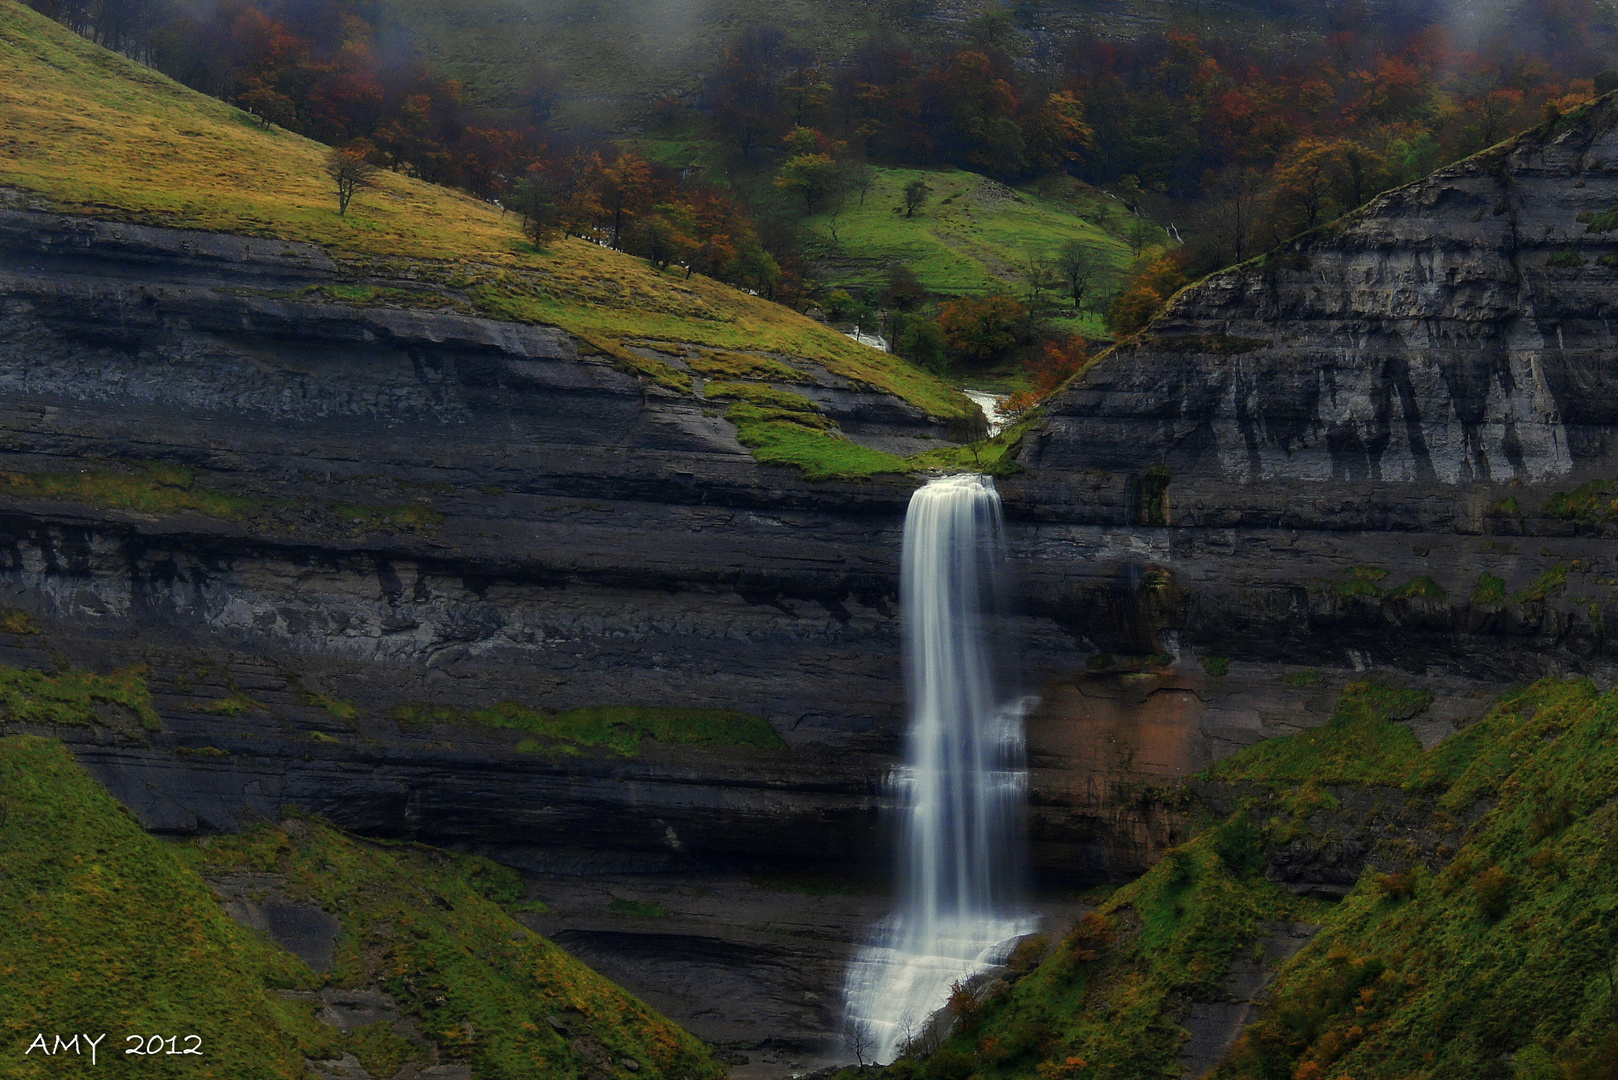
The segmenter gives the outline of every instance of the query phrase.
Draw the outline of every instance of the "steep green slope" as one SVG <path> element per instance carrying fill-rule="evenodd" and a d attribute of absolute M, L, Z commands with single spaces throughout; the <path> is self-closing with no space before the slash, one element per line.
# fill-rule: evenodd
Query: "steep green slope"
<path fill-rule="evenodd" d="M 725 1073 L 700 1042 L 539 935 L 517 924 L 495 901 L 520 903 L 524 890 L 516 873 L 486 860 L 466 858 L 420 846 L 362 844 L 316 822 L 291 821 L 188 847 L 183 855 L 194 869 L 209 876 L 242 872 L 278 875 L 287 898 L 338 913 L 343 927 L 328 985 L 346 988 L 378 988 L 392 997 L 409 1024 L 393 1023 L 350 1036 L 350 1047 L 363 1062 L 368 1054 L 386 1066 L 372 1071 L 384 1076 L 408 1061 L 429 1062 L 434 1055 L 422 1041 L 406 1038 L 411 1026 L 442 1055 L 470 1061 L 477 1077 L 566 1079 L 589 1074 L 715 1080 Z"/>
<path fill-rule="evenodd" d="M 1396 875 L 1367 874 L 1327 921 L 1317 939 L 1280 973 L 1275 1004 L 1215 1075 L 1225 1078 L 1547 1078 L 1593 1078 L 1618 1074 L 1618 775 L 1618 692 L 1597 693 L 1589 681 L 1545 682 L 1500 701 L 1489 717 L 1395 774 L 1403 785 L 1437 792 L 1437 812 L 1460 820 L 1476 809 L 1485 813 L 1453 859 L 1435 872 L 1419 864 Z"/>
<path fill-rule="evenodd" d="M 1040 1076 L 1041 1080 L 1178 1076 L 1175 1060 L 1181 1040 L 1178 1022 L 1186 1002 L 1215 996 L 1234 957 L 1253 946 L 1269 923 L 1313 917 L 1319 904 L 1298 898 L 1257 876 L 1262 867 L 1257 831 L 1245 818 L 1233 821 L 1180 848 L 1143 877 L 1116 892 L 1099 909 L 1076 924 L 1040 962 L 1008 989 L 979 1004 L 957 997 L 954 1009 L 960 1023 L 944 1045 L 921 1065 L 902 1062 L 889 1071 L 896 1075 L 955 1080 Z M 1026 957 L 1043 943 L 1036 939 L 1021 950 Z"/>
<path fill-rule="evenodd" d="M 1547 681 L 1501 699 L 1487 718 L 1427 752 L 1398 720 L 1427 706 L 1425 693 L 1371 682 L 1350 685 L 1327 726 L 1248 749 L 1211 770 L 1211 776 L 1248 792 L 1243 808 L 1113 895 L 1036 965 L 1039 949 L 1023 949 L 1022 977 L 981 1004 L 957 1001 L 962 1022 L 941 1049 L 923 1062 L 900 1061 L 889 1075 L 958 1080 L 1039 1076 L 1040 1080 L 1117 1080 L 1178 1075 L 1185 1021 L 1195 1002 L 1218 1000 L 1232 961 L 1253 948 L 1266 922 L 1307 919 L 1322 929 L 1276 976 L 1272 1003 L 1213 1074 L 1221 1080 L 1506 1080 L 1595 1080 L 1618 1075 L 1618 693 L 1599 694 L 1588 681 Z M 1424 853 L 1415 836 L 1382 836 L 1378 850 L 1386 872 L 1368 869 L 1349 897 L 1334 906 L 1294 897 L 1262 877 L 1267 857 L 1346 840 L 1331 831 L 1355 824 L 1345 805 L 1357 788 L 1375 805 L 1400 791 L 1431 808 L 1429 828 L 1460 842 Z M 1346 813 L 1339 825 L 1317 816 Z"/>
<path fill-rule="evenodd" d="M 499 905 L 522 900 L 518 875 L 495 864 L 412 845 L 385 847 L 359 843 L 316 822 L 295 820 L 233 836 L 174 846 L 152 839 L 53 741 L 30 736 L 0 738 L 0 1075 L 22 1077 L 90 1075 L 88 1061 L 24 1052 L 37 1035 L 108 1034 L 98 1045 L 97 1076 L 305 1077 L 305 1058 L 332 1059 L 351 1052 L 376 1076 L 391 1076 L 410 1061 L 465 1060 L 479 1077 L 548 1079 L 599 1075 L 716 1078 L 724 1071 L 695 1039 L 513 919 Z M 243 896 L 320 907 L 339 916 L 341 928 L 330 973 L 321 974 L 228 918 L 203 878 L 228 881 L 232 875 L 247 883 Z M 382 991 L 401 1015 L 344 1032 L 316 1020 L 321 991 Z M 200 1036 L 201 1055 L 126 1056 L 131 1034 Z"/>
<path fill-rule="evenodd" d="M 784 308 L 703 277 L 656 271 L 645 262 L 572 238 L 538 251 L 520 234 L 516 218 L 469 196 L 384 171 L 378 189 L 361 193 L 347 215 L 340 215 L 323 169 L 324 146 L 277 129 L 263 130 L 244 112 L 193 91 L 83 39 L 12 0 L 0 2 L 0 201 L 128 221 L 308 241 L 322 246 L 361 283 L 328 299 L 366 304 L 423 304 L 564 328 L 604 354 L 675 390 L 690 391 L 690 375 L 625 345 L 649 342 L 752 351 L 788 364 L 805 361 L 898 395 L 939 417 L 971 416 L 975 407 L 945 382 Z M 378 290 L 360 279 L 407 279 L 411 290 Z"/>
<path fill-rule="evenodd" d="M 54 741 L 20 735 L 0 740 L 0 988 L 0 1076 L 57 1077 L 89 1072 L 88 1054 L 71 1064 L 41 1052 L 25 1053 L 37 1035 L 107 1034 L 98 1044 L 95 1076 L 203 1076 L 227 1079 L 304 1076 L 304 1057 L 337 1057 L 339 1033 L 315 1022 L 313 1005 L 282 999 L 273 989 L 313 989 L 319 978 L 294 957 L 261 942 L 227 916 L 204 883 L 171 848 L 151 838 Z M 127 1035 L 200 1035 L 202 1056 L 126 1056 Z"/>

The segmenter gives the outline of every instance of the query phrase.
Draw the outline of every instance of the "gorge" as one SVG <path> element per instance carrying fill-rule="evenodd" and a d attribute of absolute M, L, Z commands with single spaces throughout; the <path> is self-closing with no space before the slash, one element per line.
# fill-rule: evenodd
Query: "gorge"
<path fill-rule="evenodd" d="M 1215 765 L 1284 736 L 1370 726 L 1412 754 L 1477 742 L 1504 722 L 1490 701 L 1545 676 L 1615 677 L 1613 529 L 1618 520 L 1612 310 L 1618 276 L 1618 107 L 1610 96 L 1375 200 L 1337 222 L 1186 288 L 1139 337 L 1118 344 L 992 445 L 970 403 L 930 376 L 909 382 L 809 320 L 764 325 L 763 303 L 713 283 L 688 284 L 571 240 L 540 267 L 368 256 L 312 240 L 200 227 L 177 210 L 86 199 L 0 176 L 0 657 L 6 671 L 0 736 L 57 738 L 150 835 L 226 849 L 268 828 L 296 866 L 340 864 L 328 824 L 379 845 L 431 844 L 526 873 L 479 949 L 538 927 L 705 1038 L 801 1060 L 838 1022 L 841 969 L 881 910 L 897 796 L 886 781 L 904 747 L 903 523 L 933 454 L 1005 451 L 971 505 L 999 501 L 1021 603 L 1002 623 L 1036 706 L 1026 717 L 1028 868 L 1062 963 L 1090 964 L 1141 930 L 1119 906 L 1084 924 L 1096 887 L 1168 922 L 1218 870 L 1278 890 L 1242 913 L 1246 946 L 1304 938 L 1329 899 L 1356 911 L 1374 875 L 1443 875 L 1496 804 L 1542 823 L 1545 838 L 1606 812 L 1598 791 L 1572 809 L 1511 803 L 1503 785 L 1402 786 L 1416 773 L 1329 771 L 1303 796 L 1262 788 L 1286 770 Z M 653 970 L 671 954 L 722 980 L 769 968 L 769 1025 L 750 1027 Z M 743 425 L 793 424 L 888 468 L 822 475 L 775 459 Z M 530 1020 L 599 1068 L 606 1022 L 556 1008 Z M 1557 726 L 1547 711 L 1524 755 L 1564 753 L 1563 731 L 1600 733 L 1601 716 Z M 950 697 L 980 721 L 1006 703 L 986 672 Z M 987 773 L 1013 774 L 1012 739 L 980 728 Z M 1005 853 L 1005 818 L 976 825 L 984 863 Z M 963 887 L 949 901 L 961 910 L 1021 913 Z M 1008 972 L 1009 1002 L 1058 976 Z M 280 903 L 251 877 L 231 902 Z M 440 911 L 484 902 L 439 884 Z M 574 304 L 585 264 L 601 305 Z M 400 178 L 378 205 L 422 197 Z M 605 321 L 649 320 L 615 336 L 577 313 Z M 975 659 L 938 662 L 963 678 Z"/>

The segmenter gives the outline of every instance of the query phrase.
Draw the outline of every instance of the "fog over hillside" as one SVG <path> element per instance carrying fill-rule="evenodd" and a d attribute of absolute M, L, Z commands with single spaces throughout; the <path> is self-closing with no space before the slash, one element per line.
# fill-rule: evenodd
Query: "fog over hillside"
<path fill-rule="evenodd" d="M 564 127 L 613 129 L 642 120 L 661 96 L 697 99 L 705 73 L 730 37 L 747 26 L 772 25 L 815 52 L 817 59 L 834 65 L 871 40 L 887 39 L 925 50 L 988 36 L 1024 36 L 1032 63 L 1054 59 L 1077 36 L 1126 39 L 1176 26 L 1211 35 L 1250 40 L 1258 49 L 1310 41 L 1343 27 L 1401 33 L 1437 18 L 1471 41 L 1484 40 L 1512 17 L 1513 0 L 1444 3 L 1440 0 L 1327 0 L 1321 4 L 1282 0 L 1027 0 L 1003 5 L 991 0 L 789 0 L 778 3 L 744 0 L 495 0 L 475 5 L 447 5 L 428 0 L 378 0 L 378 13 L 426 57 L 458 75 L 478 104 L 507 109 L 538 65 L 546 68 L 557 90 L 555 120 Z"/>

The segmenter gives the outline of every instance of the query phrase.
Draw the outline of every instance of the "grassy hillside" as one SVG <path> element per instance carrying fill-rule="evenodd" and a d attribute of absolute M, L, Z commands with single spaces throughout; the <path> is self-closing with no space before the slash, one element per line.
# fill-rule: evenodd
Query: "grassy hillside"
<path fill-rule="evenodd" d="M 315 822 L 293 821 L 232 837 L 175 846 L 152 839 L 52 739 L 0 737 L 0 1044 L 6 1048 L 0 1075 L 22 1078 L 91 1075 L 89 1060 L 21 1054 L 37 1033 L 105 1033 L 93 1076 L 302 1079 L 305 1058 L 332 1059 L 351 1052 L 378 1077 L 433 1057 L 471 1062 L 478 1077 L 559 1080 L 601 1072 L 628 1078 L 627 1058 L 639 1063 L 638 1077 L 709 1079 L 724 1075 L 699 1042 L 510 917 L 501 906 L 523 898 L 518 876 L 492 863 L 413 846 L 364 845 Z M 252 872 L 257 891 L 276 887 L 285 900 L 338 912 L 342 925 L 332 970 L 324 975 L 228 918 L 203 878 Z M 393 997 L 404 1021 L 383 1021 L 346 1034 L 315 1019 L 321 987 L 379 989 Z M 126 1034 L 199 1035 L 201 1056 L 127 1056 Z M 560 1014 L 568 1035 L 558 1033 L 546 1018 Z"/>
<path fill-rule="evenodd" d="M 301 240 L 320 244 L 359 274 L 401 274 L 442 287 L 435 302 L 498 317 L 557 325 L 672 389 L 690 389 L 689 375 L 626 349 L 625 342 L 681 342 L 710 348 L 743 349 L 821 364 L 837 374 L 888 390 L 941 417 L 970 416 L 972 405 L 940 380 L 789 311 L 706 278 L 656 272 L 643 262 L 578 240 L 564 240 L 541 252 L 520 236 L 516 219 L 472 197 L 383 172 L 379 189 L 360 194 L 347 216 L 340 216 L 322 168 L 325 147 L 279 130 L 261 130 L 250 116 L 91 44 L 12 0 L 0 1 L 0 185 L 27 193 L 24 203 L 130 221 Z M 360 289 L 348 300 L 375 303 L 406 302 L 409 298 Z"/>
<path fill-rule="evenodd" d="M 968 171 L 877 168 L 864 201 L 853 195 L 836 211 L 809 219 L 818 241 L 812 252 L 833 267 L 833 281 L 844 286 L 882 286 L 888 265 L 897 262 L 907 265 L 931 292 L 947 295 L 1005 290 L 1020 296 L 1024 288 L 1021 272 L 1030 259 L 1052 259 L 1068 241 L 1081 240 L 1106 266 L 1091 284 L 1092 299 L 1114 289 L 1127 273 L 1133 255 L 1125 237 L 1134 218 L 1118 203 L 1084 186 L 1054 178 L 1043 190 L 1014 189 Z M 1096 311 L 1074 316 L 1070 297 L 1054 296 L 1061 322 L 1071 331 L 1101 338 L 1106 332 Z M 922 209 L 908 219 L 902 212 L 904 187 L 920 178 L 932 191 Z M 1153 242 L 1162 242 L 1162 229 L 1151 228 Z"/>
<path fill-rule="evenodd" d="M 1304 919 L 1322 925 L 1314 940 L 1278 971 L 1272 1004 L 1213 1074 L 1222 1080 L 1601 1080 L 1618 1074 L 1618 690 L 1599 694 L 1588 681 L 1547 681 L 1499 700 L 1487 718 L 1427 752 L 1395 718 L 1419 711 L 1431 699 L 1423 693 L 1375 683 L 1350 684 L 1327 726 L 1248 749 L 1211 770 L 1213 778 L 1252 786 L 1249 805 L 1171 854 L 1147 875 L 1116 892 L 1041 958 L 1042 942 L 1012 960 L 1023 976 L 982 1005 L 963 1004 L 959 1029 L 925 1062 L 899 1061 L 889 1075 L 946 1080 L 1039 1076 L 1040 1080 L 1124 1080 L 1171 1075 L 1186 1033 L 1180 1026 L 1193 1002 L 1219 999 L 1230 963 L 1253 949 L 1265 922 Z M 1333 784 L 1397 788 L 1433 801 L 1440 826 L 1463 830 L 1460 850 L 1440 849 L 1431 867 L 1410 850 L 1398 872 L 1367 871 L 1351 895 L 1336 905 L 1300 900 L 1263 878 L 1264 852 L 1339 841 L 1307 827 L 1312 814 L 1341 808 Z"/>

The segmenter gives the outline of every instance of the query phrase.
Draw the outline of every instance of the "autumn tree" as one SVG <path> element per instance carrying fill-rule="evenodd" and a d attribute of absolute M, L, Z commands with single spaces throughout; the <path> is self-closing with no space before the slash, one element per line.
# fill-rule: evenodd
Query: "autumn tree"
<path fill-rule="evenodd" d="M 1522 115 L 1524 103 L 1523 92 L 1513 87 L 1499 87 L 1486 92 L 1470 104 L 1470 111 L 1475 118 L 1479 148 L 1493 146 L 1519 127 L 1527 126 Z"/>
<path fill-rule="evenodd" d="M 1278 205 L 1292 211 L 1300 220 L 1302 229 L 1312 228 L 1320 222 L 1335 178 L 1337 147 L 1325 140 L 1311 137 L 1299 141 L 1277 164 L 1275 172 L 1275 192 Z"/>
<path fill-rule="evenodd" d="M 340 215 L 345 215 L 352 200 L 359 190 L 376 186 L 377 167 L 369 161 L 362 148 L 333 148 L 326 153 L 325 169 L 336 190 Z"/>
<path fill-rule="evenodd" d="M 1082 370 L 1089 357 L 1088 346 L 1083 338 L 1075 336 L 1067 340 L 1046 342 L 1042 348 L 1026 357 L 1023 364 L 1031 388 L 1011 395 L 1001 402 L 1002 411 L 1012 417 L 1021 416 L 1062 387 L 1071 378 Z"/>
<path fill-rule="evenodd" d="M 602 167 L 598 176 L 600 205 L 611 221 L 612 247 L 621 248 L 626 220 L 642 212 L 647 205 L 652 191 L 651 167 L 643 158 L 632 152 L 623 152 L 610 164 Z"/>
<path fill-rule="evenodd" d="M 641 254 L 658 270 L 665 269 L 672 263 L 685 261 L 699 246 L 693 235 L 696 231 L 696 217 L 690 206 L 677 202 L 660 203 L 652 209 L 638 225 L 637 239 Z"/>
<path fill-rule="evenodd" d="M 1027 318 L 1027 308 L 1014 298 L 1002 294 L 984 297 L 963 296 L 946 302 L 941 306 L 937 321 L 952 351 L 967 361 L 981 364 L 994 361 L 1011 349 L 1017 342 L 1016 328 Z"/>
<path fill-rule="evenodd" d="M 1339 138 L 1330 144 L 1335 167 L 1334 186 L 1340 206 L 1345 211 L 1357 208 L 1388 186 L 1389 176 L 1385 159 L 1379 152 L 1351 138 Z"/>
<path fill-rule="evenodd" d="M 783 139 L 788 155 L 773 180 L 776 187 L 803 197 L 806 214 L 813 214 L 824 199 L 836 191 L 842 177 L 835 155 L 842 145 L 833 142 L 816 130 L 797 126 Z"/>
<path fill-rule="evenodd" d="M 1189 282 L 1188 268 L 1190 253 L 1185 247 L 1163 253 L 1140 266 L 1122 292 L 1115 299 L 1107 314 L 1108 326 L 1117 337 L 1130 336 L 1140 331 L 1162 310 L 1171 296 Z"/>

